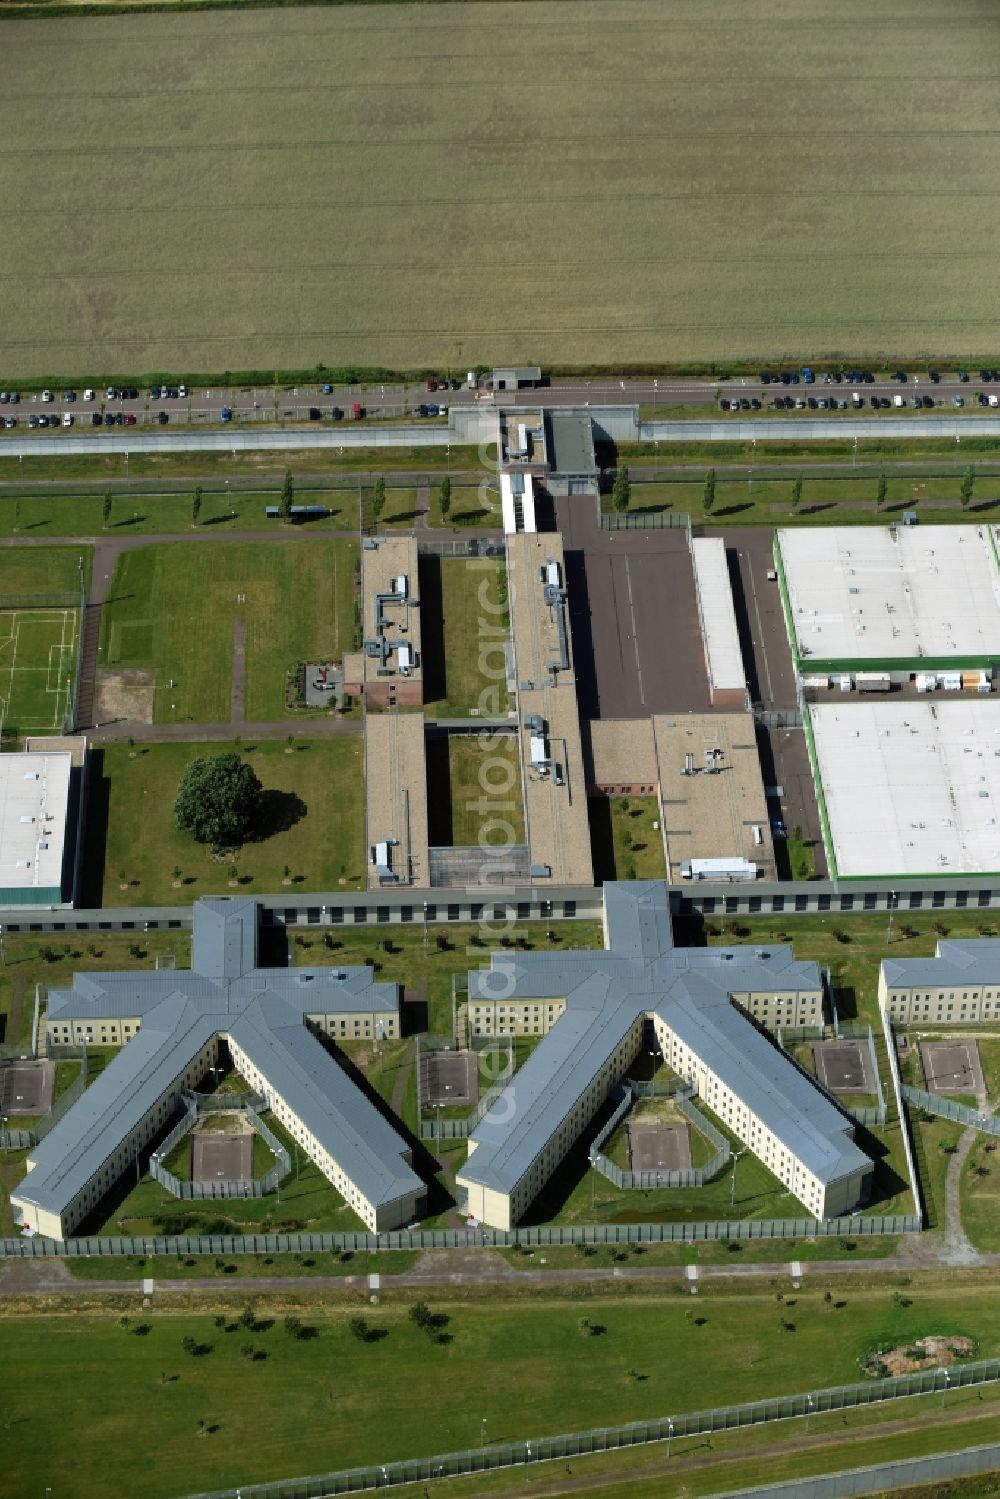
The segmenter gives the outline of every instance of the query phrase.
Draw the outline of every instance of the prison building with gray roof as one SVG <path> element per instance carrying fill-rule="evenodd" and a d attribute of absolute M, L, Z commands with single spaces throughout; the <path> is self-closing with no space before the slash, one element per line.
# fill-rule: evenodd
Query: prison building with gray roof
<path fill-rule="evenodd" d="M 122 1045 L 118 1054 L 30 1155 L 26 1177 L 11 1197 L 16 1222 L 34 1232 L 62 1240 L 79 1226 L 176 1113 L 184 1090 L 198 1086 L 218 1057 L 220 1043 L 227 1043 L 235 1067 L 267 1101 L 277 1118 L 371 1230 L 398 1228 L 420 1215 L 425 1185 L 411 1167 L 410 1148 L 318 1039 L 393 1038 L 400 1036 L 399 985 L 374 981 L 370 968 L 261 968 L 257 961 L 258 906 L 250 899 L 211 898 L 194 905 L 191 970 L 75 974 L 72 989 L 49 992 L 46 1038 L 59 1043 Z"/>
<path fill-rule="evenodd" d="M 701 1099 L 817 1219 L 840 1215 L 866 1198 L 871 1185 L 872 1163 L 853 1141 L 853 1124 L 750 1019 L 759 996 L 782 1001 L 790 1024 L 820 1020 L 823 983 L 816 963 L 796 960 L 790 946 L 674 949 L 667 889 L 662 882 L 605 883 L 605 950 L 528 954 L 494 953 L 490 969 L 469 974 L 469 1019 L 485 1033 L 512 1034 L 526 1015 L 545 1037 L 469 1138 L 469 1156 L 458 1175 L 472 1218 L 501 1229 L 514 1227 L 642 1049 L 647 1019 L 651 1021 L 663 1061 L 695 1086 Z"/>
<path fill-rule="evenodd" d="M 954 1026 L 976 1024 L 995 1025 L 1000 1019 L 1000 939 L 938 940 L 935 957 L 885 959 L 881 962 L 878 994 L 881 1008 L 893 1026 L 926 1025 Z"/>

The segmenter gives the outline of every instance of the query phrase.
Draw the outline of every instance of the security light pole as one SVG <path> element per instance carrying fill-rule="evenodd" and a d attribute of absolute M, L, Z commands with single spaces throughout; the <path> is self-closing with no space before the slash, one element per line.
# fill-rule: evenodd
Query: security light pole
<path fill-rule="evenodd" d="M 898 897 L 898 893 L 894 891 L 890 891 L 887 898 L 888 918 L 886 944 L 891 946 L 892 936 L 893 914 Z"/>
<path fill-rule="evenodd" d="M 745 1149 L 743 1150 L 734 1152 L 733 1159 L 731 1186 L 731 1210 L 735 1204 L 736 1168 L 738 1161 L 742 1155 L 746 1153 Z"/>

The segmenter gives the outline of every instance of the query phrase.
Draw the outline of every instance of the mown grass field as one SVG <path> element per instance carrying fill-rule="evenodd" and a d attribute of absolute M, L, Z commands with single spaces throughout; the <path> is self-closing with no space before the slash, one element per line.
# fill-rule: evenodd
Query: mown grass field
<path fill-rule="evenodd" d="M 353 644 L 356 541 L 308 538 L 296 530 L 297 545 L 289 537 L 270 543 L 218 543 L 204 548 L 169 542 L 124 553 L 119 559 L 102 616 L 100 665 L 116 669 L 145 668 L 155 672 L 156 693 L 155 722 L 224 722 L 230 720 L 235 621 L 246 620 L 246 720 L 273 721 L 285 716 L 286 672 L 298 662 L 337 659 Z"/>
<path fill-rule="evenodd" d="M 5 356 L 11 375 L 343 365 L 464 367 L 498 361 L 583 364 L 834 353 L 993 353 L 1000 344 L 1000 305 L 989 293 L 1000 215 L 994 87 L 982 64 L 995 48 L 995 8 L 985 0 L 919 0 L 890 15 L 854 0 L 820 16 L 789 0 L 726 0 L 695 15 L 683 0 L 588 0 L 574 5 L 383 6 L 200 14 L 11 21 L 0 70 L 0 199 L 20 206 L 5 243 L 7 276 L 24 291 L 7 310 Z"/>
<path fill-rule="evenodd" d="M 905 1344 L 929 1332 L 972 1335 L 980 1357 L 1000 1349 L 1000 1312 L 990 1279 L 980 1284 L 928 1285 L 896 1300 L 888 1287 L 847 1288 L 835 1309 L 816 1288 L 775 1304 L 773 1291 L 704 1293 L 693 1312 L 679 1285 L 668 1293 L 588 1294 L 578 1299 L 490 1291 L 489 1300 L 447 1291 L 428 1298 L 449 1336 L 434 1344 L 408 1319 L 406 1299 L 372 1309 L 359 1300 L 311 1307 L 300 1316 L 313 1332 L 301 1341 L 287 1336 L 279 1308 L 257 1305 L 254 1331 L 238 1324 L 239 1303 L 198 1313 L 157 1305 L 119 1324 L 117 1309 L 3 1319 L 4 1345 L 18 1374 L 4 1389 L 5 1418 L 18 1437 L 7 1444 L 4 1469 L 12 1493 L 27 1493 L 41 1484 L 81 1499 L 112 1489 L 138 1499 L 169 1499 L 182 1469 L 186 1489 L 206 1489 L 478 1445 L 485 1410 L 488 1441 L 512 1440 L 709 1406 L 756 1397 L 859 1380 L 858 1360 L 877 1343 Z M 38 1420 L 38 1411 L 71 1399 L 73 1420 L 55 1424 Z M 350 1334 L 349 1319 L 363 1310 L 379 1341 L 363 1342 Z M 955 1391 L 952 1408 L 973 1414 L 980 1402 Z M 136 1400 L 141 1401 L 145 1440 L 133 1441 Z M 490 1390 L 486 1407 L 470 1407 L 469 1390 Z M 181 1348 L 185 1337 L 194 1339 L 195 1355 Z M 157 1463 L 147 1461 L 150 1442 L 156 1442 Z M 248 1344 L 262 1356 L 253 1362 L 243 1350 Z"/>
<path fill-rule="evenodd" d="M 266 791 L 259 835 L 232 857 L 214 858 L 210 849 L 176 827 L 172 808 L 185 768 L 196 758 L 240 749 L 234 744 L 165 744 L 104 747 L 91 769 L 87 871 L 93 882 L 92 896 L 104 905 L 181 905 L 211 894 L 227 894 L 233 865 L 243 894 L 280 894 L 285 877 L 294 882 L 289 891 L 359 889 L 364 881 L 364 826 L 362 739 L 355 737 L 296 742 L 290 753 L 280 740 L 242 746 Z"/>

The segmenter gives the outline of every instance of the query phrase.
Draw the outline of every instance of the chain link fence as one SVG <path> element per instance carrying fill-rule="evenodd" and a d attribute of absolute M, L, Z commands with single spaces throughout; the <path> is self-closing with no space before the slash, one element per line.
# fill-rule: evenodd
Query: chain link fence
<path fill-rule="evenodd" d="M 993 1383 L 1000 1379 L 1000 1359 L 944 1369 L 936 1368 L 907 1375 L 733 1405 L 549 1437 L 534 1438 L 275 1482 L 245 1485 L 187 1497 L 197 1499 L 317 1499 L 463 1475 L 488 1472 L 662 1442 L 692 1436 L 703 1436 L 785 1420 L 876 1405 L 904 1398 Z M 830 1491 L 830 1499 L 839 1493 L 858 1494 L 872 1492 L 858 1487 Z M 803 1490 L 803 1499 L 828 1499 L 825 1494 Z"/>

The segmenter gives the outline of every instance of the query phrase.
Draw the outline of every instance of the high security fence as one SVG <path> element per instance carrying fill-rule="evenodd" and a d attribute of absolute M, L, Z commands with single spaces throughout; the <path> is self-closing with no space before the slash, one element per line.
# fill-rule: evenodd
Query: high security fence
<path fill-rule="evenodd" d="M 899 1399 L 994 1383 L 1000 1379 L 1000 1359 L 949 1368 L 936 1368 L 907 1375 L 803 1393 L 554 1436 L 529 1439 L 267 1483 L 251 1484 L 191 1496 L 187 1499 L 271 1499 L 311 1499 L 383 1489 L 442 1478 L 488 1472 L 656 1443 L 671 1443 L 676 1439 L 742 1429 L 777 1421 L 873 1406 Z M 845 1494 L 871 1492 L 863 1489 L 846 1489 Z"/>
<path fill-rule="evenodd" d="M 263 1234 L 245 1235 L 81 1237 L 60 1241 L 40 1237 L 0 1239 L 0 1258 L 198 1256 L 219 1256 L 335 1253 L 482 1247 L 535 1248 L 584 1245 L 621 1246 L 678 1243 L 835 1238 L 852 1242 L 858 1238 L 914 1233 L 921 1229 L 917 1215 L 858 1215 L 826 1220 L 804 1218 L 720 1220 L 698 1222 L 628 1223 L 530 1227 L 504 1231 L 485 1227 L 463 1230 L 397 1230 L 379 1234 L 363 1232 Z"/>
<path fill-rule="evenodd" d="M 961 1477 L 989 1474 L 1000 1468 L 1000 1443 L 917 1458 L 890 1461 L 867 1467 L 734 1491 L 715 1496 L 715 1499 L 747 1499 L 751 1496 L 772 1499 L 854 1499 L 859 1496 L 924 1486 Z"/>
<path fill-rule="evenodd" d="M 612 1115 L 591 1144 L 589 1152 L 590 1165 L 618 1188 L 624 1190 L 659 1188 L 702 1187 L 720 1172 L 730 1159 L 731 1150 L 727 1139 L 690 1103 L 696 1091 L 689 1087 L 675 1089 L 673 1096 L 679 1110 L 687 1117 L 694 1127 L 716 1146 L 716 1154 L 704 1165 L 699 1167 L 636 1171 L 622 1168 L 603 1154 L 601 1149 L 633 1108 L 636 1098 L 632 1084 L 626 1083 L 621 1087 L 622 1098 Z"/>
<path fill-rule="evenodd" d="M 31 1149 L 44 1138 L 82 1095 L 87 1085 L 88 1077 L 88 1064 L 86 1050 L 73 1050 L 70 1056 L 80 1064 L 80 1073 L 55 1101 L 50 1112 L 26 1128 L 0 1128 L 0 1149 L 16 1150 Z"/>
<path fill-rule="evenodd" d="M 228 1101 L 223 1094 L 203 1096 L 187 1092 L 184 1096 L 185 1114 L 150 1156 L 149 1175 L 175 1197 L 184 1201 L 212 1199 L 260 1198 L 275 1190 L 290 1173 L 291 1161 L 287 1151 L 259 1116 L 256 1108 L 266 1106 L 265 1101 L 255 1096 L 230 1095 Z M 199 1114 L 236 1110 L 244 1112 L 254 1132 L 262 1138 L 275 1156 L 275 1164 L 261 1177 L 248 1180 L 217 1180 L 197 1181 L 179 1178 L 167 1168 L 165 1163 L 170 1154 L 193 1129 Z"/>
<path fill-rule="evenodd" d="M 1000 1119 L 988 1114 L 984 1114 L 943 1096 L 929 1093 L 907 1084 L 901 1084 L 901 1092 L 904 1099 L 914 1107 L 996 1137 L 1000 1137 Z"/>
<path fill-rule="evenodd" d="M 826 1028 L 821 1026 L 776 1029 L 776 1040 L 794 1066 L 827 1096 L 836 1107 L 864 1126 L 883 1126 L 888 1116 L 886 1100 L 881 1081 L 873 1034 L 870 1026 L 854 1023 L 840 1023 L 834 1009 L 834 1035 L 836 1039 L 857 1040 L 865 1044 L 868 1054 L 871 1076 L 874 1081 L 877 1103 L 871 1106 L 853 1102 L 849 1104 L 826 1086 L 819 1077 L 808 1071 L 800 1064 L 797 1058 L 786 1050 L 788 1044 L 824 1039 L 827 1034 Z"/>
<path fill-rule="evenodd" d="M 601 528 L 608 531 L 654 529 L 681 529 L 690 532 L 690 515 L 683 512 L 667 511 L 637 510 L 623 513 L 615 512 L 599 512 L 599 523 Z"/>
<path fill-rule="evenodd" d="M 473 1038 L 473 1042 L 487 1040 L 487 1045 L 474 1045 L 470 1048 L 478 1053 L 492 1049 L 505 1055 L 496 1081 L 481 1095 L 477 1104 L 466 1117 L 458 1119 L 441 1119 L 439 1114 L 435 1117 L 426 1117 L 425 1112 L 437 1107 L 428 1104 L 423 1095 L 422 1055 L 455 1050 L 453 1044 L 444 1038 L 426 1037 L 418 1046 L 416 1074 L 418 1127 L 419 1140 L 432 1141 L 465 1139 L 469 1136 L 510 1083 L 514 1073 L 513 1037 Z"/>

